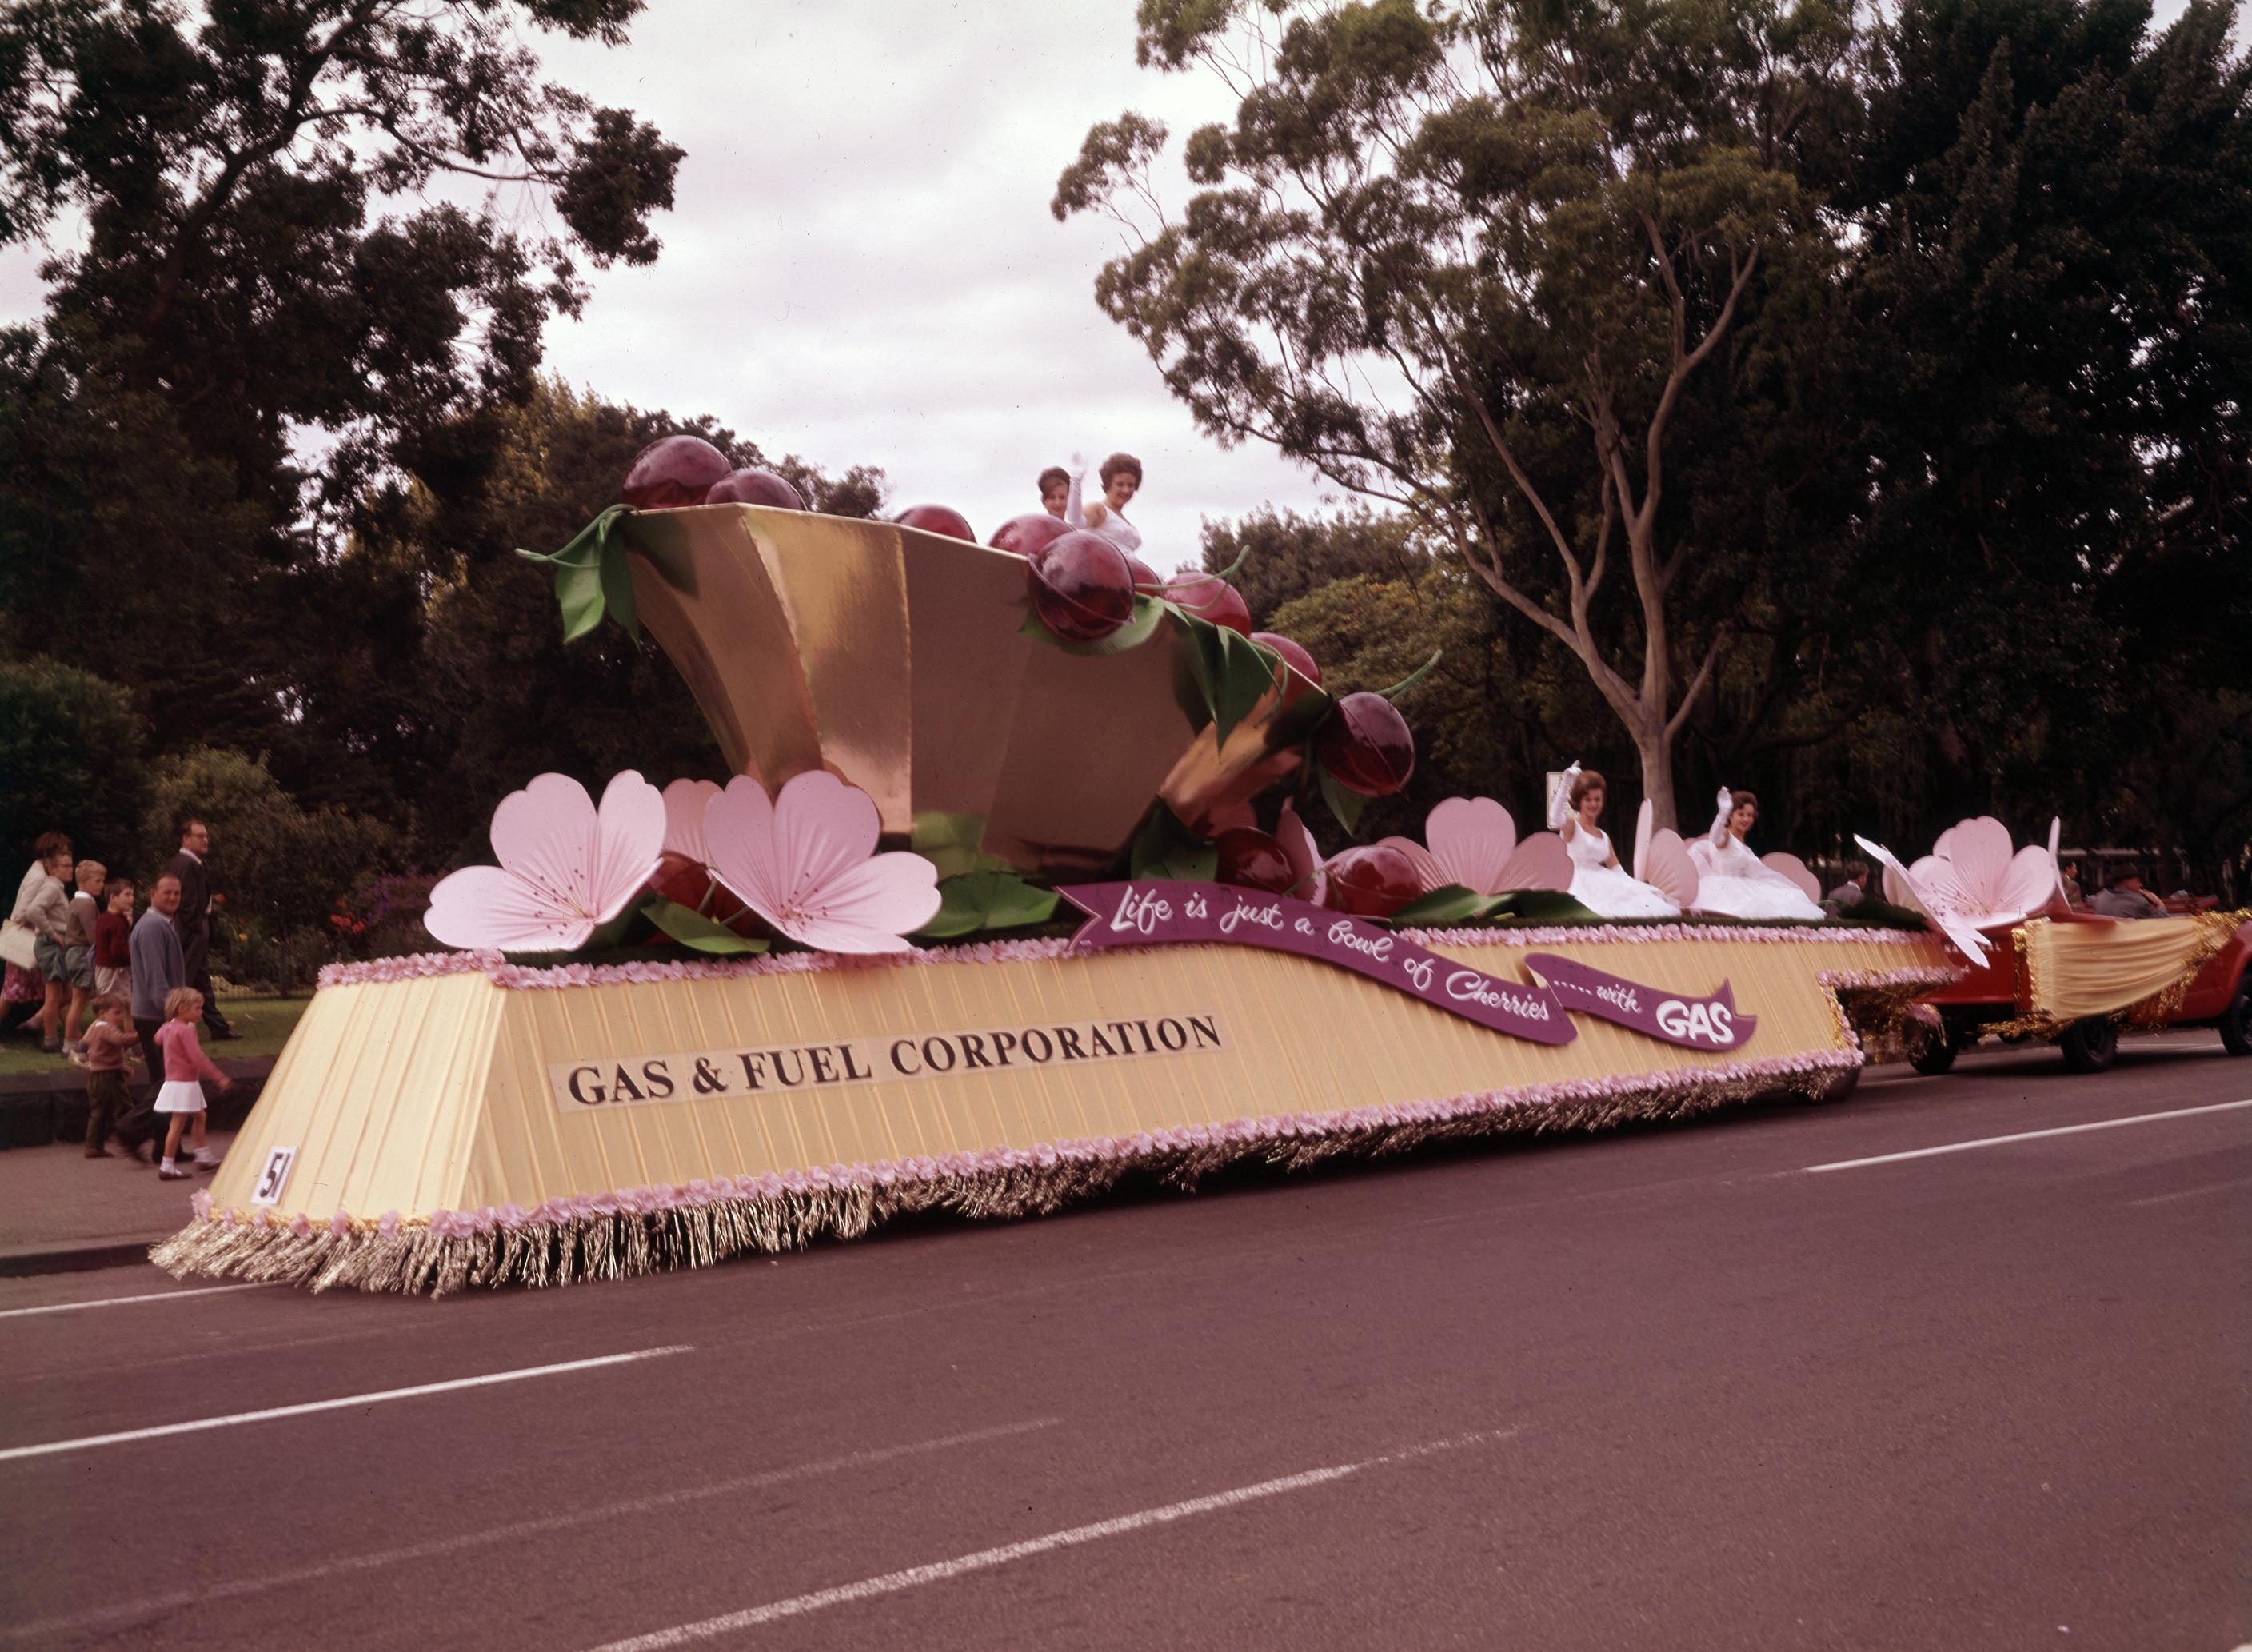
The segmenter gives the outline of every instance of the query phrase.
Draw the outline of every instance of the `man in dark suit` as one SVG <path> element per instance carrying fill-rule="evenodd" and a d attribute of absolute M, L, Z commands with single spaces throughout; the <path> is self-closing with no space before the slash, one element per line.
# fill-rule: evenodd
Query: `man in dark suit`
<path fill-rule="evenodd" d="M 182 898 L 171 920 L 181 944 L 186 968 L 186 983 L 204 996 L 203 1019 L 215 1041 L 238 1038 L 226 1021 L 212 984 L 209 965 L 211 890 L 203 859 L 210 851 L 210 835 L 205 822 L 192 816 L 181 823 L 180 850 L 165 866 L 162 874 L 179 880 Z"/>

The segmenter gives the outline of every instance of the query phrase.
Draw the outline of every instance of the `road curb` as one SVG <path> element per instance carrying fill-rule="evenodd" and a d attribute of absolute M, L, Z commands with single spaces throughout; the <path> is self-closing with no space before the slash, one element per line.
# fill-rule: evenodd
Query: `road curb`
<path fill-rule="evenodd" d="M 24 1277 L 129 1266 L 147 1261 L 149 1248 L 171 1236 L 173 1229 L 143 1235 L 69 1241 L 51 1246 L 29 1246 L 0 1250 L 0 1277 Z"/>

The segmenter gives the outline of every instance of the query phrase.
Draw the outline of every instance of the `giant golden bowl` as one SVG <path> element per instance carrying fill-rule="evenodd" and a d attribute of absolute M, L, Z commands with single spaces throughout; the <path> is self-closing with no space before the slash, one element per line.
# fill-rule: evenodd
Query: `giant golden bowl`
<path fill-rule="evenodd" d="M 900 842 L 957 841 L 982 823 L 982 850 L 1027 872 L 1078 875 L 1110 864 L 1159 794 L 1193 825 L 1290 771 L 1299 762 L 1271 692 L 1221 749 L 1171 623 L 1143 646 L 1103 657 L 1074 654 L 1019 633 L 1026 614 L 1025 560 L 1010 553 L 895 524 L 732 503 L 635 514 L 626 527 L 639 617 L 681 671 L 733 767 L 775 788 L 797 774 L 824 767 L 873 797 L 886 835 Z"/>

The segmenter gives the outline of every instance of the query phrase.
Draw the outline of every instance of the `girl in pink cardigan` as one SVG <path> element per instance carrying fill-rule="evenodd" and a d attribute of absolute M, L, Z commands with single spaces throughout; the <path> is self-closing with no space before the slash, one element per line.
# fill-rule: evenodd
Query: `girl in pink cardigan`
<path fill-rule="evenodd" d="M 153 1107 L 156 1112 L 172 1114 L 158 1171 L 161 1179 L 187 1179 L 191 1173 L 177 1165 L 175 1156 L 189 1119 L 192 1116 L 193 1163 L 206 1170 L 217 1168 L 219 1160 L 209 1151 L 206 1142 L 205 1100 L 198 1078 L 209 1078 L 225 1093 L 233 1085 L 201 1051 L 197 1025 L 202 1013 L 203 996 L 190 987 L 173 988 L 164 1000 L 167 1020 L 154 1036 L 163 1054 L 163 1082 Z"/>

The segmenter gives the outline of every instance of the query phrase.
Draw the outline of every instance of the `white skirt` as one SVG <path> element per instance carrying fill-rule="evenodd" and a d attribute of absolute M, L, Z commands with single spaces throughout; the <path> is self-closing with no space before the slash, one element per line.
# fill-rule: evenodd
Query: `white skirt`
<path fill-rule="evenodd" d="M 1568 892 L 1583 906 L 1601 916 L 1616 918 L 1679 916 L 1681 908 L 1658 888 L 1635 878 L 1620 868 L 1576 862 Z"/>
<path fill-rule="evenodd" d="M 161 1086 L 153 1110 L 161 1113 L 198 1113 L 206 1110 L 206 1101 L 200 1082 L 197 1080 L 168 1080 Z"/>
<path fill-rule="evenodd" d="M 1700 878 L 1696 904 L 1699 913 L 1751 919 L 1783 919 L 1818 920 L 1827 915 L 1810 900 L 1797 885 L 1780 877 L 1755 878 L 1709 874 Z"/>

